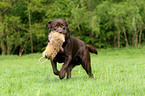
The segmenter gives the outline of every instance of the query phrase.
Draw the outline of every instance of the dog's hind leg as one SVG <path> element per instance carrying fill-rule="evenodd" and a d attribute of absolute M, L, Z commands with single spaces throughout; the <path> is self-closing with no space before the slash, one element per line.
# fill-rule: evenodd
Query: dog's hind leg
<path fill-rule="evenodd" d="M 88 74 L 90 78 L 93 78 L 92 69 L 91 68 L 91 64 L 90 55 L 88 51 L 87 50 L 84 54 L 84 57 L 82 59 L 82 66 L 85 70 L 87 74 Z"/>

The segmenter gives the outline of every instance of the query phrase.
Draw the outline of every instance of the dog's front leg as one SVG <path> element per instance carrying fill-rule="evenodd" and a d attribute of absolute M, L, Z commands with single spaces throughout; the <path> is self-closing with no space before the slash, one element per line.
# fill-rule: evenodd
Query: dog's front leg
<path fill-rule="evenodd" d="M 59 75 L 59 71 L 57 69 L 56 61 L 51 61 L 52 66 L 54 74 L 57 75 Z"/>
<path fill-rule="evenodd" d="M 67 56 L 66 58 L 65 56 L 65 61 L 60 71 L 59 76 L 60 79 L 63 79 L 65 76 L 66 71 L 69 64 L 72 59 L 72 56 Z"/>

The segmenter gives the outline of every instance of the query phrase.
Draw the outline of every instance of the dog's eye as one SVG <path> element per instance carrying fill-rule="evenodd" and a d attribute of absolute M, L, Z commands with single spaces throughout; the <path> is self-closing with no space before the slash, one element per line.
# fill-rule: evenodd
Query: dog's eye
<path fill-rule="evenodd" d="M 61 27 L 65 30 L 65 27 L 62 23 Z"/>
<path fill-rule="evenodd" d="M 65 27 L 63 27 L 63 30 L 65 30 Z"/>
<path fill-rule="evenodd" d="M 60 25 L 63 29 L 64 25 L 63 24 Z"/>

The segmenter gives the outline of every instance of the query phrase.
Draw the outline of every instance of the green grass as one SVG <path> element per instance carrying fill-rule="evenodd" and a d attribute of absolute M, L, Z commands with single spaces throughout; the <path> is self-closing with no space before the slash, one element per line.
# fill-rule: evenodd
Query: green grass
<path fill-rule="evenodd" d="M 143 47 L 137 48 L 131 47 L 119 49 L 99 49 L 98 51 L 98 55 L 91 54 L 92 70 L 94 75 L 94 79 L 89 79 L 89 78 L 81 66 L 78 66 L 73 69 L 72 74 L 72 78 L 68 80 L 66 78 L 62 80 L 61 80 L 56 76 L 53 73 L 50 61 L 48 61 L 42 64 L 38 64 L 37 60 L 41 57 L 41 53 L 25 55 L 21 57 L 17 56 L 0 56 L 0 96 L 145 96 L 145 46 L 141 46 Z M 59 69 L 61 68 L 61 64 L 58 65 Z"/>

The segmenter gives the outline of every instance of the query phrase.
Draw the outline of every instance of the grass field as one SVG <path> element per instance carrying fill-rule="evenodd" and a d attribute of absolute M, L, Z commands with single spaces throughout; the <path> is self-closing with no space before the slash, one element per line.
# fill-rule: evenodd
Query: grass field
<path fill-rule="evenodd" d="M 94 75 L 94 79 L 90 79 L 81 66 L 78 66 L 73 69 L 72 74 L 72 78 L 68 80 L 66 78 L 62 80 L 61 80 L 56 76 L 53 73 L 51 65 L 49 61 L 46 62 L 42 64 L 38 64 L 37 60 L 41 57 L 41 53 L 40 53 L 25 55 L 21 57 L 14 55 L 16 56 L 0 56 L 0 96 L 145 96 L 145 46 L 138 48 L 131 47 L 127 48 L 117 49 L 99 49 L 98 51 L 98 55 L 91 54 L 92 70 Z M 58 65 L 59 69 L 61 68 L 61 64 Z"/>

